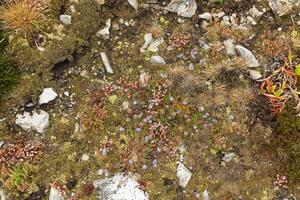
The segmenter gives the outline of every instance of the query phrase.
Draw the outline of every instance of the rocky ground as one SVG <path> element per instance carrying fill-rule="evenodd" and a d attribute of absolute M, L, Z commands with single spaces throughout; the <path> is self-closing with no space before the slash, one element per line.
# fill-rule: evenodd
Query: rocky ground
<path fill-rule="evenodd" d="M 221 199 L 260 200 L 283 199 L 294 200 L 300 197 L 300 105 L 297 78 L 300 74 L 300 34 L 300 2 L 295 0 L 115 0 L 52 0 L 48 21 L 31 34 L 26 36 L 10 35 L 4 53 L 12 58 L 15 66 L 14 86 L 2 94 L 0 114 L 0 200 L 36 200 L 45 199 L 54 200 L 81 199 L 120 200 Z"/>

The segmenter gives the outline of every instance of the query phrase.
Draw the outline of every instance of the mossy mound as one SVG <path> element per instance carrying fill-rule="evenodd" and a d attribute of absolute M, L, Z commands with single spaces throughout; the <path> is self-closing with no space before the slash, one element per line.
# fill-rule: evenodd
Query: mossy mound
<path fill-rule="evenodd" d="M 17 74 L 15 69 L 13 67 L 11 59 L 5 55 L 4 51 L 6 44 L 6 40 L 5 35 L 2 30 L 1 32 L 0 30 L 0 99 L 2 99 L 5 94 L 10 91 L 12 87 L 16 82 L 18 78 L 17 79 Z"/>

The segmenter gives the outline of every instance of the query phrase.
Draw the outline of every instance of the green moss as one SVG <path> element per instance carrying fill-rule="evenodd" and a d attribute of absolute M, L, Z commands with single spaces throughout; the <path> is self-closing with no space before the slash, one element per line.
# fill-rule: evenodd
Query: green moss
<path fill-rule="evenodd" d="M 16 71 L 13 68 L 10 59 L 2 55 L 0 55 L 0 98 L 2 98 L 7 92 L 11 90 L 12 87 L 16 82 L 18 78 Z"/>
<path fill-rule="evenodd" d="M 288 171 L 288 176 L 290 181 L 293 182 L 300 182 L 300 167 L 299 169 L 300 163 L 300 144 L 298 144 L 293 146 L 290 154 L 289 154 Z"/>
<path fill-rule="evenodd" d="M 6 37 L 4 33 L 0 29 L 0 99 L 9 91 L 10 91 L 12 87 L 16 82 L 18 78 L 17 75 L 16 70 L 14 69 L 10 58 L 7 57 L 4 53 L 4 49 L 6 45 Z"/>
<path fill-rule="evenodd" d="M 276 120 L 277 124 L 277 129 L 276 127 L 278 137 L 285 143 L 288 144 L 295 143 L 299 137 L 300 129 L 300 118 L 298 117 L 297 116 L 292 106 L 288 105 L 286 108 L 283 112 L 279 114 Z"/>
<path fill-rule="evenodd" d="M 22 164 L 18 164 L 18 165 L 14 167 L 12 172 L 11 175 L 11 179 L 13 186 L 18 187 L 24 182 L 24 179 L 29 176 L 29 172 L 27 168 Z"/>

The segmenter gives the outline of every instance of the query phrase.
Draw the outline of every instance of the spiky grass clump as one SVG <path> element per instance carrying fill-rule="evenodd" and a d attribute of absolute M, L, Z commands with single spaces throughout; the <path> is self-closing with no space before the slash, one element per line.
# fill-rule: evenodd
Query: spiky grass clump
<path fill-rule="evenodd" d="M 4 0 L 0 13 L 0 19 L 3 24 L 3 29 L 9 31 L 13 31 L 17 33 L 26 33 L 30 32 L 37 26 L 47 18 L 45 14 L 50 4 L 50 0 Z"/>

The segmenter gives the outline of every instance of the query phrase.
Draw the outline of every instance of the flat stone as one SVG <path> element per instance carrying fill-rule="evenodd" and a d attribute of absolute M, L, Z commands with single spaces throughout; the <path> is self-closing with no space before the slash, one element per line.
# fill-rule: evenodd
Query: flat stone
<path fill-rule="evenodd" d="M 192 176 L 192 173 L 186 168 L 184 164 L 180 162 L 177 167 L 177 177 L 179 180 L 179 185 L 184 188 L 186 187 Z"/>
<path fill-rule="evenodd" d="M 249 11 L 249 13 L 253 18 L 257 18 L 263 15 L 263 12 L 259 11 L 254 5 Z"/>
<path fill-rule="evenodd" d="M 96 199 L 99 200 L 149 200 L 149 197 L 147 193 L 140 189 L 136 176 L 131 174 L 129 175 L 122 173 L 118 173 L 113 176 L 114 177 L 97 180 L 94 182 L 94 186 L 96 190 Z"/>
<path fill-rule="evenodd" d="M 277 14 L 277 15 L 281 17 L 282 16 L 290 14 L 292 11 L 294 6 L 299 6 L 299 0 L 268 0 L 268 3 L 273 12 Z"/>
<path fill-rule="evenodd" d="M 166 61 L 161 56 L 157 55 L 153 56 L 152 56 L 150 60 L 151 63 L 157 65 L 166 65 Z"/>
<path fill-rule="evenodd" d="M 143 45 L 140 50 L 141 52 L 145 52 L 146 50 L 149 46 L 149 45 L 153 43 L 153 38 L 152 33 L 148 33 L 144 35 L 144 41 L 145 41 Z"/>
<path fill-rule="evenodd" d="M 148 86 L 149 78 L 149 74 L 148 74 L 144 72 L 142 72 L 139 77 L 139 83 L 141 87 L 147 87 Z"/>
<path fill-rule="evenodd" d="M 260 72 L 256 70 L 249 70 L 249 73 L 252 80 L 257 80 L 261 78 L 262 78 L 262 76 Z"/>
<path fill-rule="evenodd" d="M 229 40 L 224 41 L 225 51 L 226 49 L 226 54 L 229 56 L 234 56 L 236 55 L 236 51 L 235 46 L 232 39 L 227 39 Z"/>
<path fill-rule="evenodd" d="M 108 19 L 106 22 L 106 24 L 104 28 L 100 30 L 96 33 L 96 36 L 101 37 L 101 38 L 106 40 L 110 38 L 110 33 L 111 23 L 111 19 Z"/>
<path fill-rule="evenodd" d="M 195 0 L 172 0 L 165 9 L 170 12 L 178 13 L 176 14 L 183 17 L 191 18 L 194 14 L 195 15 L 197 8 L 197 4 Z"/>
<path fill-rule="evenodd" d="M 49 103 L 49 102 L 54 100 L 58 95 L 52 88 L 46 88 L 44 89 L 43 90 L 43 91 L 39 98 L 39 104 L 45 104 Z"/>
<path fill-rule="evenodd" d="M 235 153 L 226 153 L 224 157 L 223 158 L 224 161 L 227 162 L 231 162 L 234 157 L 235 157 Z"/>
<path fill-rule="evenodd" d="M 250 68 L 254 68 L 259 66 L 259 63 L 256 58 L 251 51 L 244 47 L 240 45 L 236 45 L 235 47 L 238 54 L 245 62 L 247 67 Z"/>
<path fill-rule="evenodd" d="M 51 187 L 50 191 L 49 200 L 64 200 L 65 199 L 61 193 L 54 187 Z"/>
<path fill-rule="evenodd" d="M 200 19 L 204 19 L 208 21 L 211 21 L 212 19 L 212 14 L 207 12 L 204 13 L 200 15 L 199 16 Z"/>
<path fill-rule="evenodd" d="M 127 0 L 130 5 L 136 10 L 138 9 L 139 3 L 138 5 L 138 0 Z"/>
<path fill-rule="evenodd" d="M 107 73 L 114 74 L 113 70 L 108 60 L 107 56 L 105 52 L 100 52 L 101 57 L 104 65 L 106 69 Z"/>
<path fill-rule="evenodd" d="M 23 130 L 27 131 L 34 130 L 38 132 L 39 133 L 43 133 L 49 125 L 49 115 L 46 111 L 40 110 L 40 112 L 39 113 L 34 110 L 32 114 L 28 112 L 24 112 L 21 116 L 21 114 L 17 114 L 15 123 L 20 126 Z"/>
<path fill-rule="evenodd" d="M 205 190 L 202 195 L 203 195 L 203 200 L 209 200 L 209 195 L 207 190 Z"/>
<path fill-rule="evenodd" d="M 68 25 L 70 25 L 72 22 L 72 16 L 68 15 L 60 15 L 60 20 L 63 24 Z"/>

